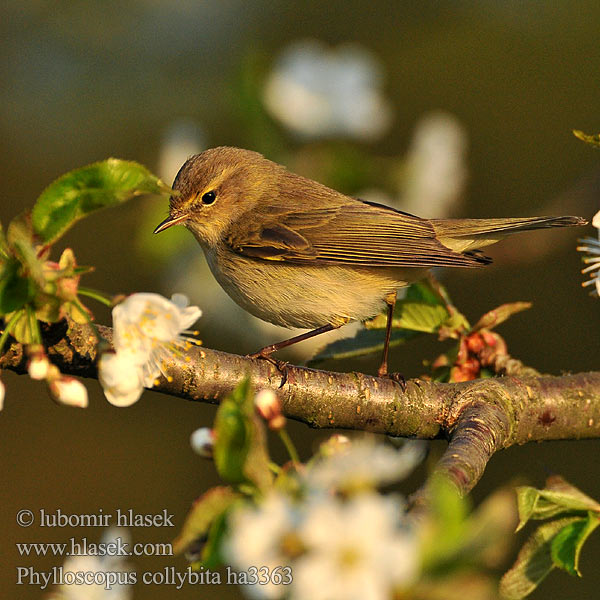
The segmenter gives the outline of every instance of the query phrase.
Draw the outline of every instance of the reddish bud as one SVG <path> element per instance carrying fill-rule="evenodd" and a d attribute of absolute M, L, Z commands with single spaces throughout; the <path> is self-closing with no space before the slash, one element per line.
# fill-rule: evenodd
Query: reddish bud
<path fill-rule="evenodd" d="M 269 389 L 262 389 L 256 394 L 254 402 L 257 412 L 262 418 L 268 422 L 277 417 L 281 416 L 281 403 L 275 392 Z"/>
<path fill-rule="evenodd" d="M 483 337 L 478 333 L 473 333 L 466 338 L 467 347 L 470 353 L 474 354 L 478 354 L 484 347 L 485 343 Z"/>

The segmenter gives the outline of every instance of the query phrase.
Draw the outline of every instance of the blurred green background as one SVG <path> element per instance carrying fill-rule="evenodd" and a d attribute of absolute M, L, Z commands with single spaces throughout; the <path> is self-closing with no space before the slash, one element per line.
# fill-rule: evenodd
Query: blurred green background
<path fill-rule="evenodd" d="M 592 216 L 600 207 L 600 154 L 573 137 L 570 129 L 600 132 L 599 40 L 600 6 L 597 2 L 440 1 L 436 2 L 276 2 L 139 0 L 124 3 L 98 0 L 85 2 L 9 1 L 2 9 L 0 24 L 3 74 L 0 89 L 1 177 L 0 220 L 4 223 L 32 203 L 46 184 L 67 170 L 110 156 L 137 160 L 166 177 L 170 139 L 179 139 L 185 148 L 235 145 L 252 148 L 352 194 L 371 187 L 391 192 L 389 167 L 400 168 L 418 122 L 434 109 L 453 115 L 468 137 L 468 181 L 452 216 L 499 217 L 547 213 Z M 89 381 L 90 408 L 84 411 L 58 407 L 49 400 L 43 386 L 6 372 L 7 395 L 0 428 L 3 452 L 0 498 L 5 536 L 0 578 L 6 597 L 15 597 L 16 565 L 48 570 L 60 559 L 18 557 L 14 542 L 62 542 L 73 536 L 98 541 L 99 529 L 17 528 L 14 514 L 22 508 L 70 513 L 115 513 L 118 508 L 153 514 L 165 509 L 175 515 L 176 530 L 134 528 L 133 541 L 168 541 L 174 536 L 194 498 L 216 481 L 212 466 L 192 453 L 187 438 L 196 427 L 211 425 L 215 408 L 147 392 L 133 408 L 117 409 L 105 402 L 97 382 Z M 534 307 L 501 327 L 513 355 L 547 373 L 597 369 L 600 304 L 582 289 L 576 237 L 594 232 L 588 230 L 543 232 L 515 238 L 490 252 L 496 264 L 484 271 L 441 274 L 455 302 L 472 320 L 502 302 L 532 300 Z M 245 353 L 282 336 L 247 319 L 215 285 L 188 233 L 174 232 L 152 239 L 151 230 L 166 214 L 166 200 L 139 199 L 79 223 L 63 242 L 73 247 L 80 263 L 97 265 L 87 284 L 113 293 L 186 291 L 205 311 L 199 325 L 206 346 Z M 370 51 L 380 64 L 383 93 L 394 117 L 386 131 L 370 140 L 302 140 L 278 124 L 261 105 L 261 88 L 280 52 L 292 42 L 313 38 L 333 48 L 351 41 Z M 498 485 L 519 478 L 541 486 L 547 474 L 558 472 L 592 496 L 600 498 L 600 461 L 597 440 L 533 445 L 510 449 L 494 457 L 473 496 L 477 502 Z M 593 536 L 582 557 L 583 582 L 555 572 L 533 597 L 596 599 L 600 580 L 597 566 L 600 536 Z M 393 352 L 393 367 L 412 377 L 423 372 L 420 361 L 442 351 L 434 341 L 422 340 Z M 132 563 L 137 572 L 186 567 L 183 558 L 138 557 Z M 178 593 L 181 598 L 238 598 L 236 588 L 186 587 Z M 295 424 L 290 430 L 306 456 L 325 435 Z M 171 598 L 170 586 L 137 586 L 135 600 Z M 364 359 L 327 368 L 374 370 L 376 361 Z M 25 584 L 16 589 L 19 598 L 42 598 L 39 587 Z M 403 487 L 412 492 L 425 474 L 424 466 Z M 358 167 L 348 174 L 332 157 Z M 97 309 L 99 322 L 110 323 L 108 311 Z M 431 216 L 425 202 L 419 213 Z"/>

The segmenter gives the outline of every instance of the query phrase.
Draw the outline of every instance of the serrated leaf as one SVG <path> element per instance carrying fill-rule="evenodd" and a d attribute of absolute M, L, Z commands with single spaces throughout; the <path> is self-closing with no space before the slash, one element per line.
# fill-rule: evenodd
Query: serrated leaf
<path fill-rule="evenodd" d="M 380 352 L 383 350 L 385 335 L 380 329 L 372 330 L 361 329 L 352 337 L 340 339 L 328 344 L 319 350 L 306 364 L 313 366 L 327 360 L 334 359 L 339 360 L 358 357 Z M 420 335 L 420 332 L 404 330 L 397 330 L 391 332 L 390 344 L 390 348 L 403 344 L 409 340 Z"/>
<path fill-rule="evenodd" d="M 508 319 L 514 314 L 528 309 L 532 306 L 532 302 L 514 302 L 500 305 L 500 306 L 484 314 L 473 327 L 470 331 L 475 332 L 484 329 L 492 329 Z"/>
<path fill-rule="evenodd" d="M 546 494 L 560 494 L 559 498 L 564 499 L 565 505 L 581 510 L 588 510 L 600 513 L 600 503 L 587 495 L 562 477 L 557 475 L 553 475 L 547 479 L 545 491 L 542 491 Z"/>
<path fill-rule="evenodd" d="M 520 486 L 516 488 L 519 519 L 519 523 L 516 530 L 519 531 L 529 520 L 535 509 L 537 501 L 539 497 L 539 491 L 531 486 Z"/>
<path fill-rule="evenodd" d="M 599 516 L 589 512 L 587 518 L 575 521 L 564 527 L 554 538 L 551 545 L 551 554 L 554 565 L 566 571 L 571 575 L 576 575 L 581 576 L 579 569 L 579 557 L 583 545 L 589 536 L 600 524 Z"/>
<path fill-rule="evenodd" d="M 196 500 L 187 516 L 181 531 L 177 537 L 173 542 L 173 549 L 175 553 L 180 553 L 186 550 L 189 545 L 206 535 L 212 523 L 230 507 L 241 496 L 230 487 L 222 486 L 218 486 L 209 490 Z"/>
<path fill-rule="evenodd" d="M 541 520 L 571 513 L 592 511 L 600 514 L 600 504 L 588 496 L 559 476 L 554 476 L 548 479 L 546 488 L 539 490 L 529 486 L 520 486 L 517 490 L 520 519 L 518 529 L 522 528 L 529 519 Z"/>
<path fill-rule="evenodd" d="M 135 196 L 150 193 L 171 193 L 171 189 L 141 165 L 134 162 L 111 158 L 107 160 L 89 165 L 67 173 L 48 186 L 38 198 L 32 212 L 32 222 L 35 233 L 46 243 L 52 243 L 65 233 L 74 223 L 94 211 L 121 203 Z"/>
<path fill-rule="evenodd" d="M 444 324 L 450 315 L 445 306 L 439 304 L 434 305 L 417 302 L 406 301 L 400 303 L 398 311 L 395 311 L 392 326 L 395 328 L 399 328 L 428 333 L 436 333 L 442 324 Z"/>
<path fill-rule="evenodd" d="M 394 308 L 393 323 L 393 328 L 401 328 L 430 333 L 435 332 L 440 325 L 450 316 L 444 301 L 432 287 L 429 281 L 425 280 L 411 285 L 407 288 L 404 298 L 398 300 Z M 387 322 L 387 314 L 381 314 L 365 322 L 365 328 L 370 329 L 385 329 Z"/>
<path fill-rule="evenodd" d="M 513 566 L 505 573 L 500 582 L 500 593 L 502 598 L 506 600 L 519 600 L 532 593 L 539 584 L 550 572 L 555 566 L 552 559 L 551 550 L 552 541 L 563 528 L 580 519 L 580 517 L 568 517 L 546 523 L 538 527 L 522 547 Z"/>
<path fill-rule="evenodd" d="M 583 141 L 597 148 L 600 148 L 600 134 L 592 135 L 586 134 L 580 130 L 573 130 L 573 134 L 578 138 Z"/>

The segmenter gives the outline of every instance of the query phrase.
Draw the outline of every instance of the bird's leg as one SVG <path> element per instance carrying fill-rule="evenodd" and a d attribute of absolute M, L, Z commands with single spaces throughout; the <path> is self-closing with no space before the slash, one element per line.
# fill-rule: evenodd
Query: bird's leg
<path fill-rule="evenodd" d="M 259 358 L 267 361 L 276 366 L 283 375 L 282 381 L 280 387 L 284 385 L 287 380 L 287 362 L 277 360 L 269 356 L 274 352 L 294 344 L 333 330 L 339 328 L 343 323 L 339 325 L 327 324 L 318 328 L 293 337 L 289 339 L 267 346 L 255 353 L 247 355 L 250 358 Z"/>
<path fill-rule="evenodd" d="M 385 301 L 388 307 L 385 342 L 383 352 L 382 361 L 378 371 L 378 376 L 381 377 L 388 376 L 388 360 L 389 346 L 392 328 L 393 314 L 398 292 L 394 292 L 385 297 Z"/>
<path fill-rule="evenodd" d="M 248 355 L 249 358 L 260 358 L 267 359 L 272 353 L 294 344 L 333 330 L 341 326 L 342 325 L 337 325 L 327 324 L 311 331 L 301 334 L 280 342 L 267 346 L 252 354 Z"/>

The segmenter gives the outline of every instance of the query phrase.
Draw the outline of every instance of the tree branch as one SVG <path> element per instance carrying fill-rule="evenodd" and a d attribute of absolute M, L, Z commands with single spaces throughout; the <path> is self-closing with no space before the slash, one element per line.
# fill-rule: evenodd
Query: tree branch
<path fill-rule="evenodd" d="M 435 470 L 447 475 L 462 493 L 466 493 L 477 483 L 492 455 L 499 449 L 531 441 L 592 438 L 600 438 L 600 373 L 594 372 L 560 376 L 510 376 L 450 384 L 419 380 L 408 381 L 405 390 L 393 381 L 359 373 L 338 373 L 293 366 L 287 366 L 287 380 L 281 389 L 282 374 L 275 366 L 266 361 L 195 347 L 185 356 L 169 365 L 170 382 L 164 379 L 152 390 L 190 400 L 217 403 L 234 389 L 245 377 L 250 377 L 255 389 L 270 388 L 277 390 L 286 416 L 317 428 L 347 428 L 399 436 L 427 439 L 446 438 L 451 443 Z M 96 339 L 88 327 L 72 324 L 63 338 L 51 330 L 46 333 L 49 357 L 64 373 L 95 378 Z M 22 373 L 26 372 L 26 359 L 21 345 L 14 342 L 0 359 L 0 367 Z M 110 341 L 113 332 L 110 328 L 99 326 L 100 334 Z"/>

